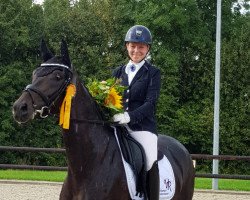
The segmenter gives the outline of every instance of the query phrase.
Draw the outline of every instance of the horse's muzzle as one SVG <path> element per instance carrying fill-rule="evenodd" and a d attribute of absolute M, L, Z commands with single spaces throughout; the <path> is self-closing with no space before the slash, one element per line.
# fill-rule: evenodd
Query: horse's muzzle
<path fill-rule="evenodd" d="M 23 101 L 22 102 L 19 98 L 14 104 L 12 110 L 13 116 L 16 122 L 17 121 L 19 123 L 25 123 L 30 120 L 34 118 L 34 111 L 33 107 L 28 104 L 27 102 Z"/>

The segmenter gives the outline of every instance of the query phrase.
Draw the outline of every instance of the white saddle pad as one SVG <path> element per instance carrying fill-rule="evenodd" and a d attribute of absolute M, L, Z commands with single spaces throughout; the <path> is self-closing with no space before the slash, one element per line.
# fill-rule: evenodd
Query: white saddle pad
<path fill-rule="evenodd" d="M 168 200 L 172 199 L 175 193 L 176 184 L 175 183 L 175 178 L 174 174 L 173 169 L 167 157 L 164 154 L 164 156 L 158 163 L 160 178 L 160 199 L 163 200 Z"/>
<path fill-rule="evenodd" d="M 173 197 L 175 193 L 175 178 L 173 170 L 171 165 L 169 161 L 165 155 L 164 155 L 162 159 L 158 162 L 159 171 L 160 179 L 160 200 L 171 200 Z M 121 149 L 120 150 L 124 167 L 126 175 L 128 187 L 131 199 L 134 200 L 144 200 L 144 199 L 143 195 L 142 197 L 136 196 L 136 177 L 133 172 L 130 165 L 125 161 L 122 154 Z M 116 130 L 113 126 L 115 134 L 119 147 L 120 149 L 120 147 L 117 135 L 116 134 Z"/>

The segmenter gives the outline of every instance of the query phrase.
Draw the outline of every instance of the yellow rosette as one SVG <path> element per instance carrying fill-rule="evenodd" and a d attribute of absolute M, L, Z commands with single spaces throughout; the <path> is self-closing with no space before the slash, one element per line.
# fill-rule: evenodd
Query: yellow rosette
<path fill-rule="evenodd" d="M 60 114 L 59 125 L 61 125 L 63 129 L 69 129 L 70 121 L 71 104 L 72 99 L 75 95 L 76 91 L 76 88 L 74 84 L 69 84 L 66 90 L 66 94 L 60 109 Z"/>

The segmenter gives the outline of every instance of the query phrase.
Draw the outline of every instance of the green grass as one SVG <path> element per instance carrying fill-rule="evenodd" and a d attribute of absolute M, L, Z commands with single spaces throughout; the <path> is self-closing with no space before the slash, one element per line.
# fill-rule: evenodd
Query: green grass
<path fill-rule="evenodd" d="M 42 181 L 47 181 L 62 182 L 66 176 L 66 172 L 64 171 L 44 171 L 26 170 L 0 170 L 0 179 L 15 180 L 23 180 Z"/>
<path fill-rule="evenodd" d="M 250 191 L 250 180 L 244 180 L 226 179 L 219 179 L 218 186 L 219 186 L 219 190 L 227 190 L 244 191 Z M 195 188 L 198 189 L 212 189 L 212 179 L 208 178 L 196 178 L 195 181 Z"/>
<path fill-rule="evenodd" d="M 24 170 L 0 170 L 0 179 L 17 180 L 23 180 L 42 181 L 46 181 L 63 182 L 66 176 L 66 172 L 62 171 L 44 171 Z M 237 180 L 219 179 L 219 189 L 222 190 L 226 190 L 245 191 L 250 191 L 250 180 Z M 212 181 L 212 179 L 206 178 L 196 178 L 195 181 L 195 188 L 198 189 L 211 189 Z"/>

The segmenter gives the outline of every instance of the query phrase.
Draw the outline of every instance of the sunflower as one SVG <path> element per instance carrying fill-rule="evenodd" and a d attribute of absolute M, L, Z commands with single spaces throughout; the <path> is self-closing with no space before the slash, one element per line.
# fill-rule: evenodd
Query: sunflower
<path fill-rule="evenodd" d="M 105 99 L 105 106 L 109 107 L 113 107 L 117 109 L 117 110 L 122 109 L 122 98 L 118 93 L 115 88 L 112 87 L 109 91 L 109 93 L 108 93 L 106 98 Z"/>
<path fill-rule="evenodd" d="M 87 85 L 86 85 L 90 93 L 100 107 L 100 108 L 107 119 L 111 119 L 111 117 L 115 114 L 123 112 L 122 99 L 122 95 L 127 87 L 121 85 L 121 80 L 113 77 L 104 81 L 99 81 L 95 79 L 89 79 Z"/>

